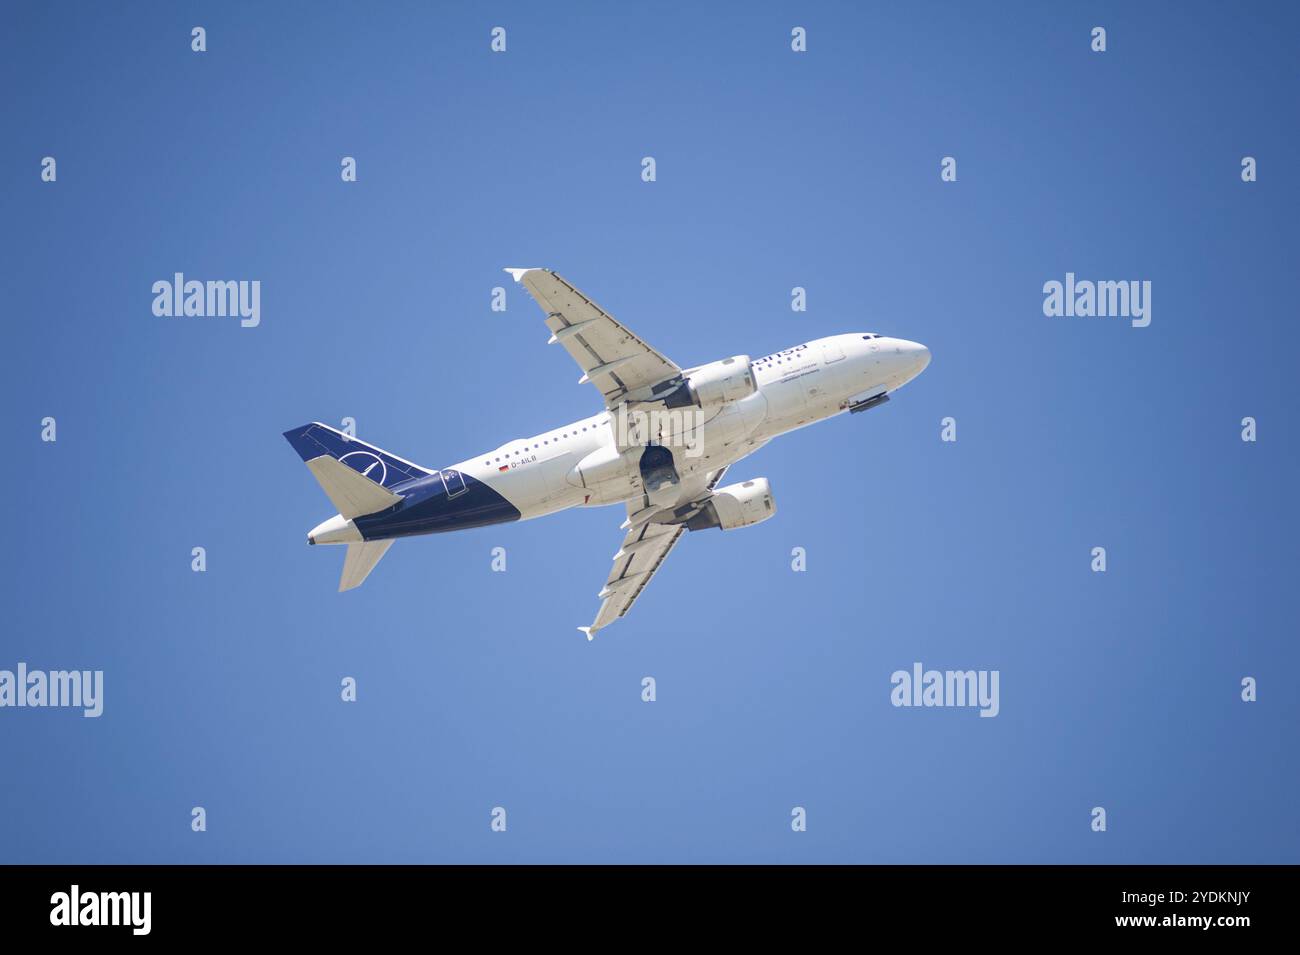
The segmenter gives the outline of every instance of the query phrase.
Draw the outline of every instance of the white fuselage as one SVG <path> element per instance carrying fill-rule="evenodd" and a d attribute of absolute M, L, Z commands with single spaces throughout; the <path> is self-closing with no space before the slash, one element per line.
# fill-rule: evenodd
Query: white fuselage
<path fill-rule="evenodd" d="M 746 397 L 711 409 L 687 408 L 675 413 L 644 408 L 655 433 L 650 440 L 673 449 L 673 466 L 682 480 L 736 463 L 776 436 L 847 411 L 851 405 L 894 391 L 920 373 L 929 364 L 929 350 L 914 342 L 855 332 L 816 340 L 752 361 L 756 390 Z M 517 439 L 451 467 L 489 486 L 519 510 L 521 519 L 530 519 L 572 507 L 621 504 L 648 494 L 634 463 L 635 453 L 647 443 L 644 437 L 645 422 L 635 422 L 636 410 L 619 409 L 591 416 L 530 437 Z M 628 467 L 620 468 L 619 452 L 627 447 Z M 628 438 L 628 429 L 639 425 L 643 430 Z"/>

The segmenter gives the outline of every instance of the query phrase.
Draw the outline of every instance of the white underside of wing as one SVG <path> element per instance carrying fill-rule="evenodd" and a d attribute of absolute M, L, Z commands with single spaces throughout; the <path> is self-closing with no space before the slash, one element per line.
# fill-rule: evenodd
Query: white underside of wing
<path fill-rule="evenodd" d="M 603 599 L 595 619 L 589 626 L 578 628 L 591 640 L 596 632 L 628 613 L 635 602 L 686 530 L 682 524 L 663 524 L 650 519 L 643 519 L 628 528 L 605 584 L 598 596 Z M 685 503 L 706 499 L 726 471 L 724 466 L 698 479 L 683 481 L 676 499 L 671 505 L 657 509 L 663 515 L 671 514 L 673 508 Z M 646 509 L 643 497 L 627 502 L 628 518 L 640 517 Z"/>
<path fill-rule="evenodd" d="M 583 371 L 580 383 L 592 382 L 600 391 L 608 409 L 613 407 L 630 395 L 648 391 L 651 387 L 682 374 L 679 367 L 628 329 L 558 274 L 546 269 L 505 269 L 511 276 L 528 290 L 546 314 L 546 324 L 551 333 L 550 343 L 561 344 Z"/>

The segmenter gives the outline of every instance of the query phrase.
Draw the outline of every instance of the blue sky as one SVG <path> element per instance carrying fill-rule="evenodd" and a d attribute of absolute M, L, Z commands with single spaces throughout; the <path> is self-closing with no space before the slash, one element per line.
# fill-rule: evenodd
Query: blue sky
<path fill-rule="evenodd" d="M 1282 4 L 894 4 L 650 4 L 20 4 L 0 42 L 7 371 L 0 416 L 21 465 L 7 469 L 6 626 L 0 636 L 0 668 L 103 669 L 105 712 L 0 709 L 0 862 L 1296 862 L 1296 556 L 1295 249 L 1295 10 Z M 926 342 L 934 362 L 887 407 L 790 434 L 736 467 L 736 477 L 768 476 L 780 513 L 759 527 L 687 537 L 624 622 L 583 641 L 624 515 L 608 508 L 397 544 L 361 590 L 335 594 L 341 550 L 305 547 L 305 532 L 333 511 L 280 432 L 311 420 L 355 419 L 362 438 L 432 468 L 598 410 L 597 396 L 547 336 L 536 304 L 512 287 L 504 314 L 488 307 L 505 265 L 553 267 L 682 366 L 860 329 Z M 890 674 L 913 665 L 1000 671 L 1000 715 L 890 706 Z M 151 284 L 180 271 L 193 278 L 261 281 L 261 325 L 153 316 Z M 1042 285 L 1071 271 L 1082 278 L 1152 282 L 1152 323 L 1044 316 Z M 357 157 L 358 182 L 340 181 L 340 157 Z M 1258 182 L 1241 182 L 1241 157 L 1258 158 Z M 1108 572 L 1090 572 L 1092 547 L 1107 547 Z M 790 51 L 791 27 L 807 28 L 808 52 Z M 958 181 L 940 182 L 941 157 L 957 158 Z M 342 677 L 358 680 L 358 702 L 339 701 Z M 192 806 L 208 810 L 208 832 L 190 831 Z M 489 51 L 491 27 L 507 29 L 507 52 Z M 790 311 L 791 287 L 807 288 L 808 311 Z M 507 808 L 508 832 L 489 831 L 494 806 Z M 656 157 L 658 181 L 641 182 L 641 157 Z M 207 53 L 190 51 L 193 26 L 207 28 Z M 57 182 L 39 180 L 43 156 L 57 158 Z M 1240 701 L 1244 676 L 1258 679 L 1258 702 Z M 1090 831 L 1092 807 L 1107 808 L 1107 832 Z M 207 548 L 207 572 L 190 571 L 193 546 Z M 1089 50 L 1095 25 L 1108 29 L 1106 53 Z M 791 832 L 793 806 L 807 808 L 808 831 Z M 508 572 L 490 572 L 495 546 L 507 548 Z M 1239 439 L 1246 415 L 1258 419 L 1258 442 Z M 40 441 L 43 417 L 57 418 L 57 442 Z M 658 680 L 657 702 L 640 701 L 645 675 Z M 806 548 L 808 571 L 790 571 L 793 547 Z M 946 416 L 957 419 L 958 441 L 939 441 Z"/>

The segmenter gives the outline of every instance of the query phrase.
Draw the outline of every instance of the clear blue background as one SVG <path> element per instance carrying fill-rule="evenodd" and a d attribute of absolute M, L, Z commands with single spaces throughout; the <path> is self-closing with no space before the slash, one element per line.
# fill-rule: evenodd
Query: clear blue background
<path fill-rule="evenodd" d="M 0 667 L 104 669 L 106 711 L 0 710 L 0 860 L 21 862 L 696 861 L 881 862 L 1297 862 L 1296 551 L 1296 14 L 1289 4 L 733 4 L 16 4 L 1 35 L 3 207 L 5 598 Z M 397 544 L 360 591 L 335 593 L 342 553 L 303 540 L 333 509 L 279 433 L 299 423 L 355 417 L 362 438 L 435 468 L 597 410 L 597 396 L 547 336 L 536 304 L 511 286 L 505 314 L 489 310 L 504 265 L 554 267 L 681 365 L 776 349 L 839 331 L 872 330 L 929 344 L 933 365 L 885 408 L 788 435 L 732 472 L 771 478 L 780 513 L 761 527 L 688 537 L 627 618 L 588 644 L 574 628 L 591 620 L 623 514 L 608 508 Z M 1001 671 L 1001 715 L 891 707 L 889 676 L 912 665 Z M 261 280 L 262 324 L 153 317 L 151 285 L 178 270 L 193 278 Z M 1152 280 L 1152 324 L 1044 317 L 1041 286 L 1070 270 L 1083 278 Z M 1259 182 L 1240 181 L 1241 156 L 1259 158 Z M 1109 572 L 1089 572 L 1091 547 L 1108 548 Z M 491 807 L 508 808 L 508 833 L 489 831 Z M 790 52 L 793 25 L 808 28 L 809 52 Z M 190 52 L 192 26 L 207 27 L 208 53 Z M 1259 442 L 1239 440 L 1244 415 L 1259 419 Z M 38 179 L 44 155 L 58 158 L 58 183 Z M 57 444 L 39 441 L 43 416 L 58 418 Z M 508 573 L 490 572 L 492 547 L 508 548 Z M 340 181 L 342 156 L 357 157 L 359 182 Z M 1096 24 L 1109 29 L 1108 53 L 1088 49 Z M 1246 675 L 1259 679 L 1259 703 L 1238 699 Z M 495 25 L 508 29 L 508 53 L 488 51 Z M 959 442 L 939 441 L 942 417 L 957 418 Z M 340 702 L 342 677 L 358 679 L 359 702 Z M 190 572 L 191 547 L 207 548 L 208 572 Z M 789 309 L 791 287 L 808 288 L 808 312 Z M 791 832 L 791 807 L 807 807 L 808 832 Z M 959 182 L 939 181 L 945 155 L 957 157 Z M 208 809 L 208 832 L 190 832 L 194 805 Z M 640 701 L 644 675 L 658 679 L 658 702 Z M 1089 830 L 1096 805 L 1109 810 L 1107 833 Z M 645 155 L 658 159 L 658 182 L 639 179 Z M 790 571 L 793 547 L 807 549 L 807 573 Z"/>

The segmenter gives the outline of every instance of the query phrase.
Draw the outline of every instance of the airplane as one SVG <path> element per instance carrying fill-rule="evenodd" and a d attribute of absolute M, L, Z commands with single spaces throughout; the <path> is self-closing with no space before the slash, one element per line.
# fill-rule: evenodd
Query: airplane
<path fill-rule="evenodd" d="M 307 543 L 347 545 L 339 592 L 359 587 L 397 538 L 465 529 L 539 517 L 574 507 L 624 505 L 623 538 L 599 596 L 602 602 L 591 625 L 577 628 L 591 641 L 596 633 L 627 614 L 685 531 L 749 527 L 773 517 L 776 507 L 768 480 L 760 477 L 719 487 L 727 469 L 780 435 L 835 416 L 877 408 L 930 364 L 930 351 L 919 343 L 859 331 L 817 339 L 756 359 L 742 354 L 685 369 L 666 358 L 554 271 L 535 269 L 505 269 L 541 305 L 552 344 L 560 344 L 582 369 L 580 384 L 590 383 L 602 394 L 603 412 L 506 444 L 439 470 L 427 469 L 316 421 L 283 433 L 339 512 L 310 531 Z"/>

